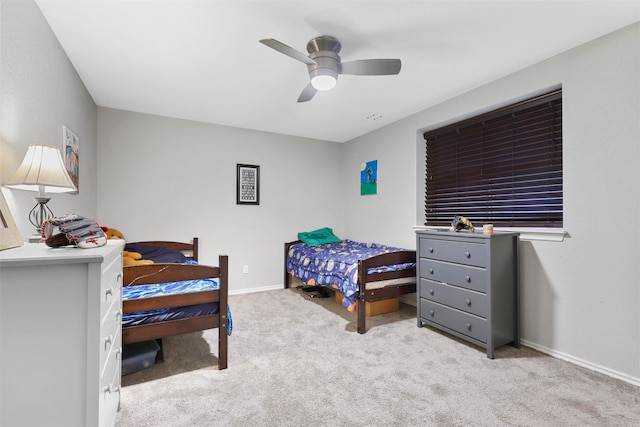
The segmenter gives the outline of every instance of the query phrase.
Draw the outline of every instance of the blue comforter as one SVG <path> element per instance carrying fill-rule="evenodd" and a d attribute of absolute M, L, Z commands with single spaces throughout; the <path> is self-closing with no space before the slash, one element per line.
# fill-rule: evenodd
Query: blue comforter
<path fill-rule="evenodd" d="M 157 284 L 126 286 L 122 288 L 122 301 L 148 297 L 166 295 L 171 295 L 210 290 L 219 290 L 219 283 L 218 279 L 209 278 L 211 279 L 203 279 Z M 153 310 L 133 313 L 123 314 L 122 323 L 123 327 L 131 326 L 178 318 L 191 317 L 202 315 L 213 314 L 218 313 L 218 303 L 210 303 L 186 307 L 170 308 L 164 308 Z M 230 310 L 227 306 L 228 316 L 228 335 L 231 335 L 232 329 L 232 322 Z M 185 262 L 191 264 L 197 264 L 193 261 Z"/>
<path fill-rule="evenodd" d="M 304 282 L 308 285 L 319 285 L 332 287 L 343 294 L 343 305 L 350 311 L 355 311 L 358 294 L 358 261 L 367 258 L 389 252 L 403 251 L 403 249 L 375 243 L 364 243 L 347 240 L 337 243 L 333 243 L 316 246 L 309 246 L 303 243 L 294 244 L 289 249 L 286 264 L 286 268 L 290 275 Z M 395 265 L 383 266 L 369 269 L 368 274 L 383 272 L 397 271 L 416 267 L 415 262 Z"/>

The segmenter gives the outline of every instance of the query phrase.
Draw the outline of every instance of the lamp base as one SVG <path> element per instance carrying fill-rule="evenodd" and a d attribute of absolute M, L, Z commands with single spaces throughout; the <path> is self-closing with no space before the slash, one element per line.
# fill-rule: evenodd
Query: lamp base
<path fill-rule="evenodd" d="M 38 196 L 33 198 L 37 203 L 29 213 L 29 219 L 31 223 L 36 229 L 36 233 L 40 233 L 43 222 L 44 222 L 54 217 L 54 215 L 50 208 L 46 205 L 50 199 L 50 198 Z"/>
<path fill-rule="evenodd" d="M 42 240 L 43 242 L 42 236 L 39 234 L 34 234 L 28 237 L 28 243 L 40 243 Z"/>

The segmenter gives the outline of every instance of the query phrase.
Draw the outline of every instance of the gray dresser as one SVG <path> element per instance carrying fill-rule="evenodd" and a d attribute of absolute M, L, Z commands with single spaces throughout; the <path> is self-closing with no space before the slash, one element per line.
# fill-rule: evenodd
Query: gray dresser
<path fill-rule="evenodd" d="M 518 253 L 519 233 L 496 232 L 492 234 L 484 234 L 480 231 L 419 230 L 417 234 L 418 279 L 417 294 L 417 316 L 418 326 L 428 325 L 436 328 L 485 348 L 489 358 L 494 359 L 494 349 L 509 342 L 519 348 L 518 299 Z"/>

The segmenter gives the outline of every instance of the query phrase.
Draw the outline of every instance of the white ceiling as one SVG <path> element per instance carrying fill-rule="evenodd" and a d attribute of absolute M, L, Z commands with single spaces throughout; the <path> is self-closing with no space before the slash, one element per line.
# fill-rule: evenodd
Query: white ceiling
<path fill-rule="evenodd" d="M 347 141 L 469 90 L 640 20 L 640 1 L 599 1 L 570 0 L 558 1 L 450 1 L 441 0 L 403 1 L 323 1 L 119 0 L 35 0 L 98 106 L 339 142 Z M 399 76 L 340 76 L 336 89 L 318 93 L 310 102 L 296 103 L 299 94 L 308 82 L 307 66 L 259 43 L 258 39 L 273 38 L 306 54 L 306 42 L 319 35 L 332 35 L 342 42 L 342 61 L 373 58 L 400 58 L 403 64 Z"/>

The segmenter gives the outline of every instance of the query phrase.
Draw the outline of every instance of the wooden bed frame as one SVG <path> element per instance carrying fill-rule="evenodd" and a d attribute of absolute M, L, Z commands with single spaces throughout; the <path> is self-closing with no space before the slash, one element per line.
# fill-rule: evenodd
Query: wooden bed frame
<path fill-rule="evenodd" d="M 181 319 L 171 320 L 122 328 L 122 344 L 128 344 L 152 340 L 157 340 L 161 347 L 157 359 L 163 360 L 162 344 L 161 339 L 169 336 L 215 328 L 218 328 L 218 370 L 227 369 L 227 337 L 228 318 L 227 314 L 228 294 L 228 257 L 220 254 L 218 266 L 187 264 L 158 263 L 147 265 L 131 265 L 123 267 L 123 286 L 130 286 L 209 278 L 219 278 L 220 285 L 219 290 L 202 291 L 177 295 L 160 296 L 127 300 L 123 300 L 123 313 L 133 313 L 141 311 L 192 305 L 205 303 L 218 302 L 220 307 L 217 314 Z M 198 260 L 198 239 L 194 238 L 192 243 L 156 241 L 135 242 L 141 244 L 169 248 L 182 251 L 188 259 Z"/>
<path fill-rule="evenodd" d="M 365 306 L 366 302 L 372 302 L 397 297 L 404 294 L 416 293 L 416 283 L 411 283 L 391 285 L 375 289 L 367 289 L 367 284 L 372 282 L 410 277 L 416 277 L 416 268 L 384 273 L 366 274 L 369 268 L 381 266 L 416 262 L 416 251 L 412 250 L 404 250 L 406 251 L 389 252 L 358 261 L 358 287 L 357 332 L 363 335 L 366 331 L 366 313 Z M 290 246 L 302 242 L 299 240 L 284 243 L 284 287 L 289 289 L 291 276 L 287 269 L 286 262 Z"/>

